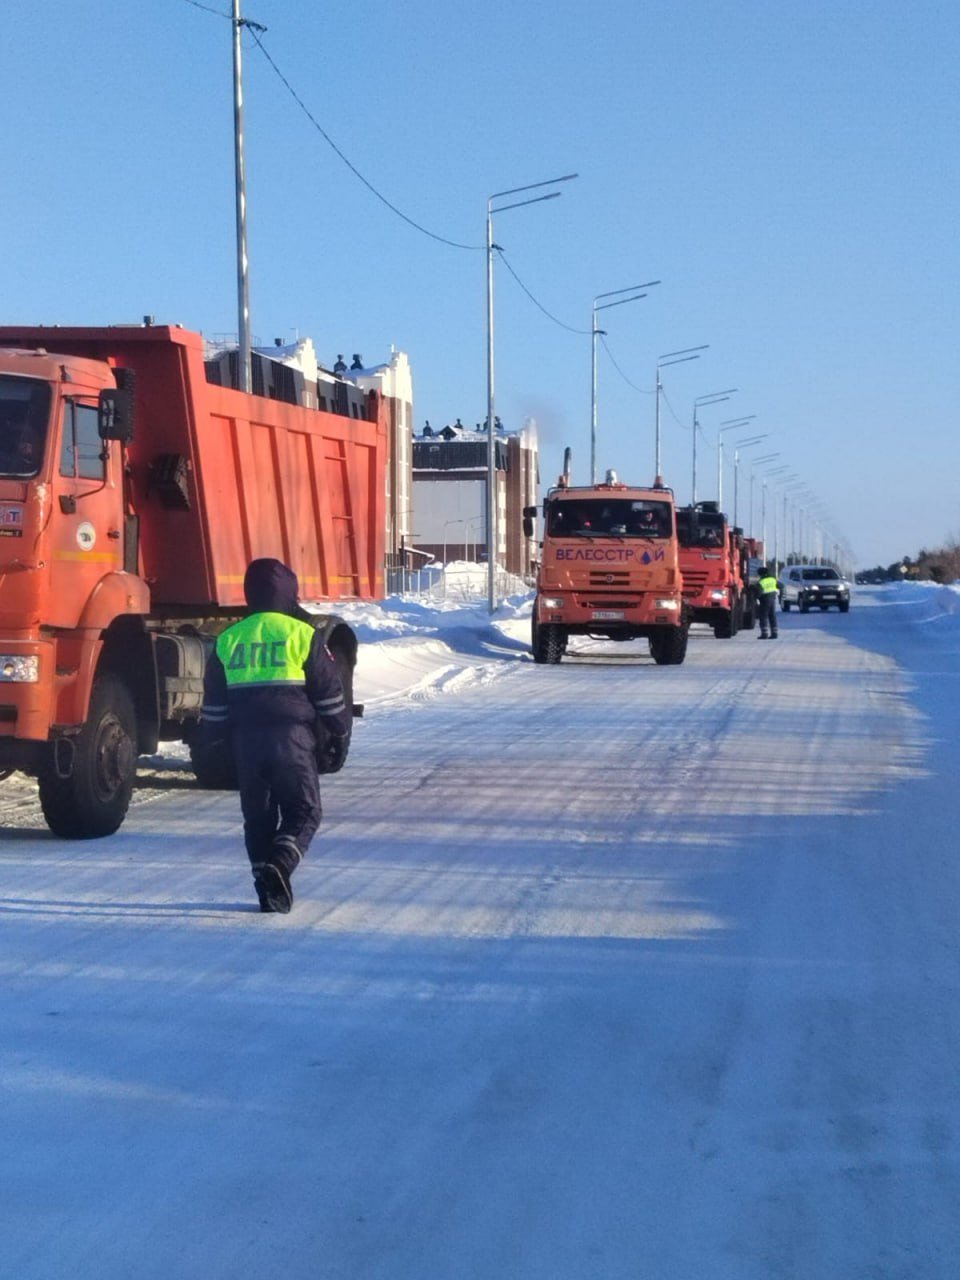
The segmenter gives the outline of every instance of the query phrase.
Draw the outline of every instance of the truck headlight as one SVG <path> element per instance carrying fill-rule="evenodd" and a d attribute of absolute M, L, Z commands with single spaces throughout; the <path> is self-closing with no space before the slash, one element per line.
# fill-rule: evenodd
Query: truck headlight
<path fill-rule="evenodd" d="M 674 598 L 655 599 L 655 608 L 661 610 L 676 611 L 680 609 L 680 602 Z"/>
<path fill-rule="evenodd" d="M 727 594 L 725 589 L 713 589 L 710 594 L 712 600 L 723 602 L 727 600 Z"/>
<path fill-rule="evenodd" d="M 562 597 L 554 597 L 542 596 L 540 602 L 542 607 L 548 609 L 561 609 L 565 603 Z"/>
<path fill-rule="evenodd" d="M 39 659 L 37 655 L 0 655 L 0 682 L 27 682 L 34 683 L 39 680 Z"/>

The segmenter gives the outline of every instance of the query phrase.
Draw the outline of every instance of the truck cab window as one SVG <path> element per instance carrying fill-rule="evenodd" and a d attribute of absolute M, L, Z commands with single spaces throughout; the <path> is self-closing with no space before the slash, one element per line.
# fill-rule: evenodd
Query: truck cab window
<path fill-rule="evenodd" d="M 104 447 L 99 435 L 98 422 L 98 413 L 96 405 L 67 401 L 64 406 L 64 413 L 60 467 L 60 474 L 64 476 L 101 481 L 105 478 L 105 465 L 102 458 Z"/>
<path fill-rule="evenodd" d="M 50 398 L 49 386 L 30 378 L 0 377 L 0 475 L 28 478 L 38 475 L 43 458 Z"/>

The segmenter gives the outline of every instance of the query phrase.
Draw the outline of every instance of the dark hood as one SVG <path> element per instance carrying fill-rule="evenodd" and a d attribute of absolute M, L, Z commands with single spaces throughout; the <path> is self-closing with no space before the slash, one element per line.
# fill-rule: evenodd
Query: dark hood
<path fill-rule="evenodd" d="M 297 578 L 293 571 L 279 560 L 267 558 L 251 561 L 246 571 L 244 581 L 244 591 L 247 604 L 252 612 L 274 612 L 295 615 L 299 612 L 298 605 L 299 586 Z"/>

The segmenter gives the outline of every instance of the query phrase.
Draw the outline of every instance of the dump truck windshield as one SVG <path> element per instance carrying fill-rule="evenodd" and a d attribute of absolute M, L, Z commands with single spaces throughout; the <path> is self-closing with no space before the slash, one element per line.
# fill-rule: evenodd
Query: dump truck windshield
<path fill-rule="evenodd" d="M 0 375 L 0 476 L 28 478 L 38 475 L 44 453 L 49 416 L 50 387 L 39 380 Z"/>
<path fill-rule="evenodd" d="M 707 512 L 692 512 L 688 509 L 682 509 L 677 512 L 678 535 L 681 546 L 701 548 L 722 547 L 724 539 L 724 518 L 722 514 Z"/>
<path fill-rule="evenodd" d="M 550 502 L 547 507 L 547 535 L 553 537 L 587 537 L 616 536 L 620 537 L 669 538 L 673 533 L 672 504 L 653 500 L 622 498 L 581 498 L 569 497 Z"/>

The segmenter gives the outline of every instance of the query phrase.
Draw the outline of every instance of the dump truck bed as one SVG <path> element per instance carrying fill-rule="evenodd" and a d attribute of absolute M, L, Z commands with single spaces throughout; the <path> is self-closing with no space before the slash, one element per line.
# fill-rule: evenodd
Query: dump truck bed
<path fill-rule="evenodd" d="M 216 386 L 207 380 L 202 335 L 167 326 L 82 328 L 0 326 L 0 346 L 96 359 L 133 371 L 135 379 L 135 436 L 128 449 L 128 514 L 139 520 L 140 569 L 150 589 L 153 612 L 185 614 L 243 604 L 243 571 L 252 558 L 271 555 L 287 562 L 299 576 L 303 600 L 380 599 L 383 593 L 387 429 L 381 401 L 372 392 L 370 422 Z"/>

